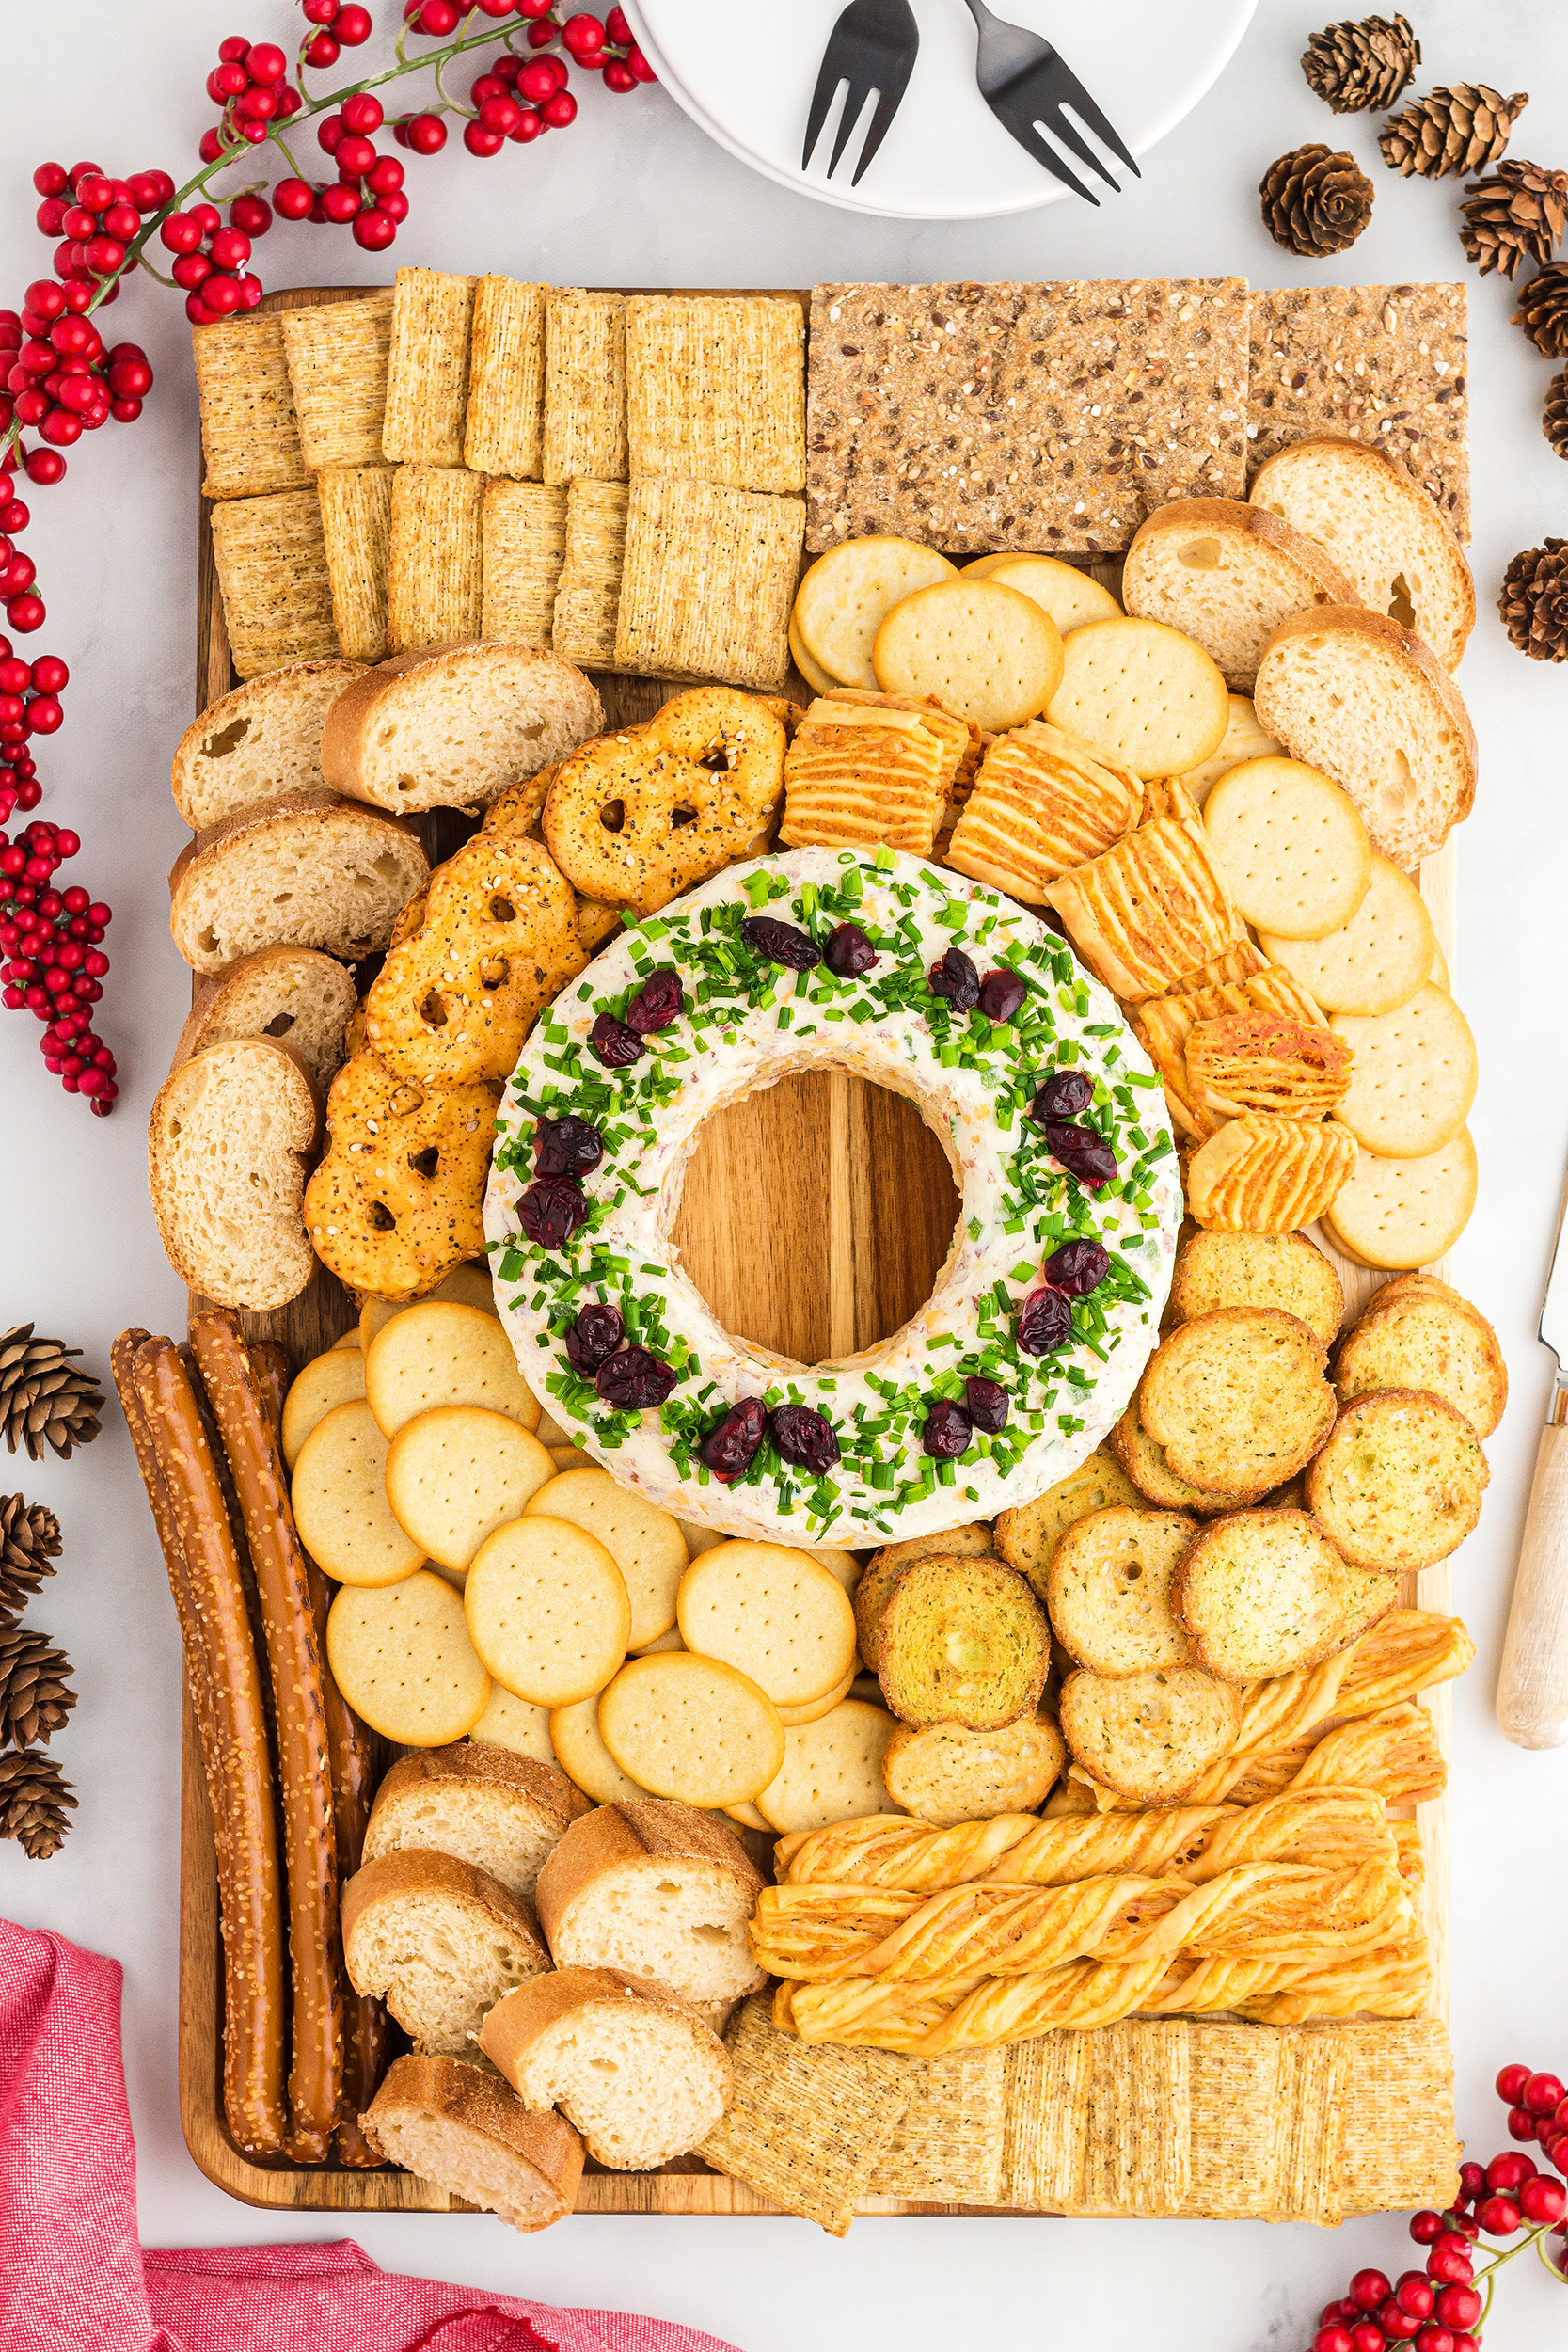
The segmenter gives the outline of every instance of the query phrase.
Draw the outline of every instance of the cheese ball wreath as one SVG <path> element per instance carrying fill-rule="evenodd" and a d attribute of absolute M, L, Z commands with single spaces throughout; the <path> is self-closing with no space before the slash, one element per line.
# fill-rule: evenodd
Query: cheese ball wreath
<path fill-rule="evenodd" d="M 622 1483 L 678 1516 L 738 1536 L 852 1546 L 932 1533 L 1032 1500 L 1075 1467 L 1117 1424 L 1155 1342 L 1182 1208 L 1178 1168 L 1160 1084 L 1108 996 L 1050 930 L 998 893 L 908 856 L 813 848 L 734 866 L 622 934 L 541 1016 L 505 1092 L 484 1215 L 498 1304 L 527 1380 L 558 1421 Z M 671 1240 L 688 1155 L 711 1112 L 797 1070 L 837 1065 L 912 1099 L 945 1146 L 963 1200 L 953 1246 L 929 1302 L 899 1331 L 853 1358 L 806 1367 L 725 1332 L 674 1259 Z"/>

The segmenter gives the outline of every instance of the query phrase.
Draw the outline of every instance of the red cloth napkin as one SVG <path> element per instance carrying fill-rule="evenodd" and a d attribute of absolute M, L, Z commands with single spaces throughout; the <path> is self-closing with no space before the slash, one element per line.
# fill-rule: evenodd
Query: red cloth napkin
<path fill-rule="evenodd" d="M 0 1921 L 0 2352 L 735 2352 L 707 2334 L 642 2317 L 547 2306 L 381 2271 L 354 2242 L 142 2252 L 136 2231 L 135 2156 L 119 2048 L 120 1966 L 55 1935 Z"/>

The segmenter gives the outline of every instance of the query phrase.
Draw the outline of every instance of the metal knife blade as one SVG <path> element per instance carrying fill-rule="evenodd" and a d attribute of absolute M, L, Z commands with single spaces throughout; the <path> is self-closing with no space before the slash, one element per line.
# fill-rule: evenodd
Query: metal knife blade
<path fill-rule="evenodd" d="M 1568 1201 L 1564 1204 L 1560 1222 L 1551 1268 L 1543 1305 L 1539 1327 L 1539 1338 L 1554 1354 L 1558 1361 L 1558 1384 L 1568 1387 Z"/>

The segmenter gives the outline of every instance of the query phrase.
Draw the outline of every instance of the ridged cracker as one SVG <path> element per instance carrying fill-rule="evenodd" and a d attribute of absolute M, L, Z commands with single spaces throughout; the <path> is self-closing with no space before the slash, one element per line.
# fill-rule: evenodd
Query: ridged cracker
<path fill-rule="evenodd" d="M 625 300 L 619 295 L 567 289 L 550 291 L 546 310 L 543 479 L 558 485 L 581 478 L 618 483 L 627 479 Z"/>
<path fill-rule="evenodd" d="M 351 659 L 378 664 L 388 654 L 388 603 L 393 468 L 380 463 L 362 467 L 326 469 L 316 476 L 335 625 L 341 649 Z"/>
<path fill-rule="evenodd" d="M 367 467 L 383 461 L 383 431 L 393 306 L 393 294 L 382 290 L 363 299 L 300 309 L 279 314 L 304 460 L 309 469 Z"/>
<path fill-rule="evenodd" d="M 610 667 L 615 660 L 616 630 L 625 554 L 628 489 L 621 482 L 572 481 L 567 493 L 564 552 L 553 613 L 552 648 L 581 666 Z"/>
<path fill-rule="evenodd" d="M 1164 817 L 1132 832 L 1108 850 L 1049 884 L 1044 897 L 1061 916 L 1079 957 L 1122 999 L 1133 1001 L 1159 995 L 1184 970 L 1218 955 L 1244 935 L 1244 928 L 1210 860 L 1201 820 Z"/>
<path fill-rule="evenodd" d="M 652 674 L 715 679 L 778 691 L 789 674 L 788 622 L 798 576 L 804 520 L 802 501 L 697 483 L 640 481 L 631 487 L 615 654 L 617 666 Z"/>
<path fill-rule="evenodd" d="M 451 467 L 463 465 L 474 279 L 422 268 L 399 268 L 395 281 L 383 435 L 383 454 L 391 461 Z"/>
<path fill-rule="evenodd" d="M 339 654 L 319 501 L 313 486 L 216 504 L 212 518 L 214 552 L 233 665 L 242 680 L 290 662 L 315 660 Z"/>
<path fill-rule="evenodd" d="M 484 478 L 460 468 L 436 465 L 404 465 L 397 469 L 392 486 L 388 578 L 388 645 L 392 653 L 478 639 L 481 630 L 483 592 L 482 510 Z"/>
<path fill-rule="evenodd" d="M 626 403 L 630 470 L 636 475 L 701 480 L 753 491 L 800 492 L 806 479 L 802 311 L 791 297 L 656 296 L 631 297 L 626 308 Z"/>
<path fill-rule="evenodd" d="M 192 339 L 205 469 L 202 495 L 214 500 L 247 498 L 289 489 L 309 481 L 286 366 L 280 315 L 255 313 L 193 328 Z"/>
<path fill-rule="evenodd" d="M 567 489 L 532 481 L 492 479 L 485 483 L 482 508 L 483 583 L 481 636 L 489 639 L 518 641 L 545 647 L 551 646 L 553 616 L 566 549 Z"/>
<path fill-rule="evenodd" d="M 473 304 L 464 462 L 472 470 L 521 479 L 539 480 L 543 451 L 546 307 L 548 288 L 487 275 L 479 279 Z"/>

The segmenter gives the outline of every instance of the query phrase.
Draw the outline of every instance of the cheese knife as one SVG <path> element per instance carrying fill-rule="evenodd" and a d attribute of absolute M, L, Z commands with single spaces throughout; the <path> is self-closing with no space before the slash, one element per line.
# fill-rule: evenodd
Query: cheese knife
<path fill-rule="evenodd" d="M 1558 1360 L 1547 1426 L 1542 1431 L 1520 1551 L 1496 1702 L 1497 1718 L 1507 1739 L 1525 1748 L 1550 1748 L 1568 1742 L 1568 1208 L 1564 1207 L 1540 1320 L 1539 1336 Z"/>

